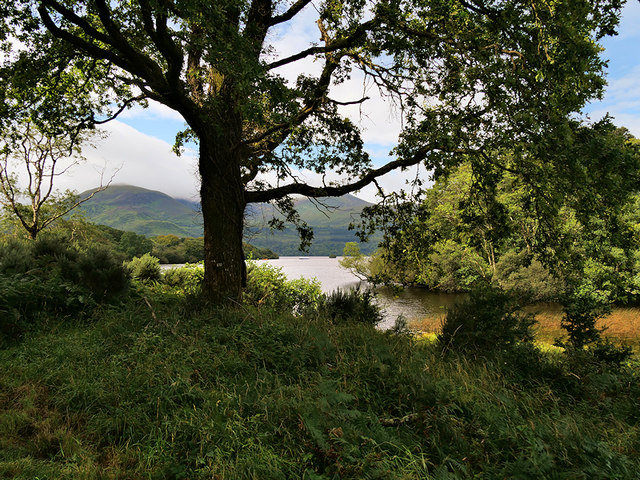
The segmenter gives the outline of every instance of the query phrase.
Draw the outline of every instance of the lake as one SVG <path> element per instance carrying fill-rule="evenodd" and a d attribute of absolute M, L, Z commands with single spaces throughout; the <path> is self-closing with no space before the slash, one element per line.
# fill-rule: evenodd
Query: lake
<path fill-rule="evenodd" d="M 438 323 L 446 307 L 452 305 L 462 297 L 458 294 L 443 294 L 416 287 L 406 288 L 399 292 L 389 288 L 384 287 L 377 289 L 379 302 L 384 311 L 384 319 L 379 328 L 389 328 L 393 326 L 396 319 L 400 314 L 410 321 L 419 321 L 429 317 Z M 272 260 L 257 260 L 257 264 L 266 263 L 281 268 L 283 273 L 291 280 L 299 278 L 316 278 L 321 284 L 322 292 L 329 293 L 337 288 L 344 289 L 355 288 L 359 286 L 367 286 L 368 284 L 349 271 L 341 267 L 339 263 L 340 257 L 334 258 L 315 256 L 308 257 L 282 257 Z"/>
<path fill-rule="evenodd" d="M 417 287 L 408 287 L 398 292 L 386 287 L 377 288 L 379 302 L 384 311 L 384 319 L 379 328 L 391 328 L 399 315 L 404 316 L 413 327 L 425 331 L 438 331 L 446 309 L 462 299 L 464 295 L 440 293 Z M 338 288 L 344 289 L 368 285 L 352 273 L 340 266 L 339 262 L 340 258 L 318 257 L 282 257 L 274 260 L 260 260 L 256 263 L 267 263 L 281 268 L 288 279 L 307 278 L 316 278 L 320 281 L 323 292 L 328 293 Z M 630 343 L 636 343 L 640 334 L 640 308 L 636 307 L 614 308 L 611 314 L 598 322 L 598 327 L 608 327 L 604 335 Z M 524 308 L 527 311 L 535 314 L 539 329 L 538 338 L 550 342 L 566 333 L 560 326 L 562 311 L 559 305 L 551 304 L 540 304 Z"/>

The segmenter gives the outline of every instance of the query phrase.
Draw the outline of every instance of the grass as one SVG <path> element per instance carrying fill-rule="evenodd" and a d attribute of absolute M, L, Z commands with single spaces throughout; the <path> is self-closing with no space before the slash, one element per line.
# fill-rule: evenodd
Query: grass
<path fill-rule="evenodd" d="M 618 307 L 613 310 L 611 314 L 597 321 L 598 328 L 605 328 L 603 336 L 615 342 L 632 346 L 636 352 L 640 352 L 640 308 L 632 308 Z M 535 314 L 536 322 L 536 337 L 539 342 L 547 344 L 553 344 L 555 340 L 566 335 L 566 331 L 561 328 L 562 311 L 558 305 L 541 305 L 527 308 L 524 310 Z M 415 320 L 410 323 L 410 327 L 417 331 L 435 334 L 439 332 L 444 318 L 444 314 L 438 314 L 429 316 L 419 320 Z"/>
<path fill-rule="evenodd" d="M 635 371 L 595 371 L 578 375 L 556 355 L 542 355 L 527 349 L 506 356 L 484 359 L 452 355 L 445 357 L 431 344 L 406 334 L 390 334 L 359 324 L 335 325 L 316 317 L 306 318 L 248 308 L 208 308 L 165 297 L 148 295 L 153 312 L 144 302 L 131 302 L 122 307 L 99 310 L 89 322 L 54 322 L 0 351 L 0 478 L 33 479 L 339 479 L 425 479 L 508 478 L 633 479 L 640 469 L 640 389 Z"/>

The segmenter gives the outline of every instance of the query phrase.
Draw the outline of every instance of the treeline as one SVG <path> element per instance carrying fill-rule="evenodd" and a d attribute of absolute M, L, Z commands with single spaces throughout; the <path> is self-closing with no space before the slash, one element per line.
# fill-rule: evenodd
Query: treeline
<path fill-rule="evenodd" d="M 115 257 L 121 261 L 130 260 L 145 254 L 149 254 L 159 259 L 161 264 L 173 264 L 196 263 L 204 260 L 204 242 L 202 237 L 179 237 L 175 235 L 162 235 L 150 237 L 132 232 L 128 232 L 107 226 L 94 224 L 77 216 L 69 219 L 60 219 L 43 233 L 47 235 L 55 235 L 65 238 L 82 247 L 99 244 L 111 251 Z M 278 258 L 278 254 L 269 249 L 257 247 L 247 243 L 243 243 L 245 258 L 262 259 L 271 259 Z M 21 230 L 16 230 L 16 236 L 22 234 Z"/>
<path fill-rule="evenodd" d="M 589 168 L 577 171 L 570 185 L 559 185 L 554 189 L 537 187 L 531 173 L 526 177 L 512 169 L 511 153 L 497 156 L 494 161 L 501 167 L 479 174 L 470 159 L 449 171 L 427 189 L 421 203 L 405 203 L 395 207 L 393 224 L 389 226 L 384 246 L 364 264 L 353 256 L 350 263 L 376 281 L 421 285 L 433 290 L 448 292 L 467 292 L 479 285 L 493 285 L 529 301 L 551 301 L 560 299 L 569 292 L 597 304 L 638 302 L 640 295 L 640 196 L 637 192 L 638 163 L 640 143 L 623 129 L 614 129 L 606 123 L 598 134 L 598 142 L 581 155 L 591 155 Z M 377 212 L 376 222 L 384 223 L 383 210 Z"/>

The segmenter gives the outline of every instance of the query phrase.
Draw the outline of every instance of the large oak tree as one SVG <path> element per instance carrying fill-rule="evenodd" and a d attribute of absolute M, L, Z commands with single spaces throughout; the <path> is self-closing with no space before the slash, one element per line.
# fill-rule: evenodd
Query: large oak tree
<path fill-rule="evenodd" d="M 139 101 L 155 100 L 180 113 L 189 127 L 177 140 L 193 139 L 198 142 L 202 210 L 204 221 L 206 290 L 212 294 L 236 297 L 241 290 L 244 267 L 242 251 L 243 217 L 247 203 L 278 201 L 286 208 L 289 196 L 299 194 L 310 197 L 337 196 L 357 190 L 393 170 L 423 163 L 429 169 L 443 170 L 458 162 L 459 155 L 476 157 L 479 165 L 493 160 L 486 153 L 515 143 L 533 145 L 564 125 L 568 115 L 580 109 L 586 100 L 599 94 L 604 83 L 598 39 L 614 32 L 622 2 L 614 0 L 48 0 L 2 1 L 2 33 L 7 53 L 1 76 L 6 116 L 18 115 L 28 104 L 40 112 L 39 118 L 53 118 L 52 108 L 75 114 L 79 126 L 88 127 Z M 392 161 L 379 167 L 371 164 L 358 127 L 342 114 L 344 104 L 368 102 L 360 95 L 338 101 L 331 94 L 334 86 L 359 74 L 396 103 L 404 126 Z M 285 33 L 292 22 L 314 16 L 317 41 L 285 56 L 273 47 L 274 32 Z M 315 186 L 297 180 L 296 169 L 338 173 L 342 180 Z M 297 67 L 300 74 L 294 82 L 282 76 Z M 314 59 L 318 74 L 306 73 L 309 59 Z M 265 181 L 268 172 L 275 173 L 278 182 Z M 528 155 L 517 158 L 525 170 Z M 34 98 L 28 91 L 47 92 Z M 25 79 L 25 64 L 31 69 Z"/>

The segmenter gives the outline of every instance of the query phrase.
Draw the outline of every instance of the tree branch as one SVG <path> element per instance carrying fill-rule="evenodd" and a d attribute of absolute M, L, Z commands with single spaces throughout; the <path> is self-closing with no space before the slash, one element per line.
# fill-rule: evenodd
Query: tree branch
<path fill-rule="evenodd" d="M 319 46 L 311 47 L 296 54 L 276 61 L 266 65 L 266 68 L 270 70 L 302 59 L 309 56 L 319 54 L 325 54 L 353 47 L 359 39 L 369 31 L 378 26 L 379 22 L 378 18 L 374 18 L 361 24 L 348 36 L 325 45 L 321 47 Z"/>
<path fill-rule="evenodd" d="M 370 97 L 366 96 L 358 100 L 344 102 L 335 100 L 328 98 L 327 100 L 332 103 L 338 105 L 345 106 L 352 105 L 361 104 L 370 99 Z"/>
<path fill-rule="evenodd" d="M 115 119 L 127 108 L 132 104 L 138 101 L 145 100 L 148 96 L 143 94 L 135 97 L 130 98 L 125 100 L 122 105 L 114 114 L 107 118 L 103 120 L 95 120 L 93 113 L 89 121 L 95 125 L 101 125 L 109 122 Z"/>
<path fill-rule="evenodd" d="M 51 1 L 45 0 L 42 4 L 38 6 L 38 11 L 45 26 L 55 36 L 67 42 L 77 49 L 87 52 L 92 57 L 109 61 L 126 69 L 128 63 L 112 52 L 96 45 L 72 34 L 58 26 L 53 20 L 49 14 L 46 6 L 50 6 L 68 20 L 81 28 L 90 36 L 108 45 L 111 45 L 109 38 L 96 30 L 73 12 Z"/>
<path fill-rule="evenodd" d="M 312 0 L 297 0 L 285 13 L 276 16 L 271 19 L 269 23 L 269 27 L 274 26 L 278 24 L 286 22 L 292 19 L 296 15 L 305 7 L 310 4 Z"/>
<path fill-rule="evenodd" d="M 410 157 L 405 159 L 399 159 L 392 161 L 377 169 L 371 170 L 356 181 L 345 185 L 316 187 L 301 183 L 294 183 L 262 191 L 250 191 L 246 192 L 245 196 L 247 203 L 266 202 L 294 194 L 303 195 L 307 197 L 341 196 L 361 189 L 383 175 L 399 168 L 404 168 L 416 165 L 425 159 L 429 153 L 436 150 L 445 151 L 453 153 L 470 153 L 470 150 L 464 149 L 448 149 L 432 145 L 427 146 L 423 146 Z"/>
<path fill-rule="evenodd" d="M 254 54 L 259 55 L 265 38 L 270 25 L 271 17 L 272 19 L 273 1 L 271 0 L 253 0 L 253 1 L 249 10 L 245 32 L 253 42 L 254 46 Z"/>
<path fill-rule="evenodd" d="M 155 29 L 154 25 L 151 5 L 148 0 L 139 0 L 143 18 L 143 22 L 145 30 L 167 62 L 168 68 L 168 78 L 169 82 L 178 82 L 184 61 L 184 53 L 180 47 L 174 41 L 171 36 L 167 27 L 167 16 L 163 10 L 159 6 L 155 16 Z"/>

